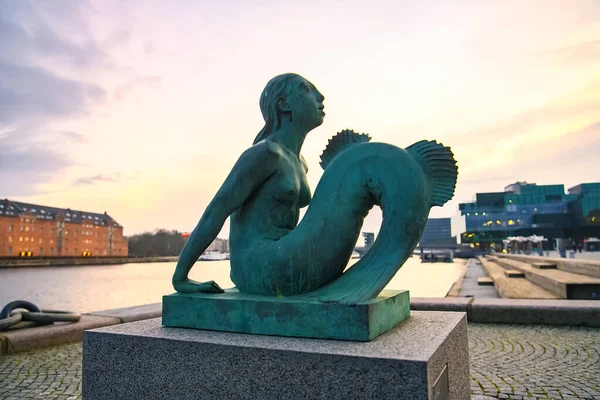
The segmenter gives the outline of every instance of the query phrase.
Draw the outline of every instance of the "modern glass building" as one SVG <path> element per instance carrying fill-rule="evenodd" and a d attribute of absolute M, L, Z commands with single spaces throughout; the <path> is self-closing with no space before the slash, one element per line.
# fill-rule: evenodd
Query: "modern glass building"
<path fill-rule="evenodd" d="M 582 245 L 587 238 L 600 237 L 600 183 L 586 183 L 575 186 L 565 193 L 564 185 L 540 185 L 523 182 L 518 182 L 505 187 L 504 192 L 477 193 L 473 202 L 460 204 L 458 218 L 462 219 L 462 224 L 453 223 L 453 227 L 462 225 L 459 239 L 461 243 L 466 243 L 487 252 L 491 248 L 502 249 L 502 240 L 512 236 L 529 236 L 534 235 L 543 236 L 548 240 L 544 245 L 544 249 L 554 249 L 555 239 L 568 239 Z"/>
<path fill-rule="evenodd" d="M 424 230 L 418 245 L 419 248 L 453 248 L 457 246 L 457 239 L 451 235 L 451 218 L 429 218 L 426 223 Z"/>

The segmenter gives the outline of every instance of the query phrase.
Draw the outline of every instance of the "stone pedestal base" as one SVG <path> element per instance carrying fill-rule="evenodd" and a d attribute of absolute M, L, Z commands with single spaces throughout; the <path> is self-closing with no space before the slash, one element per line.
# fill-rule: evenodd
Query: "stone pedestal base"
<path fill-rule="evenodd" d="M 356 342 L 257 335 L 162 327 L 160 318 L 85 331 L 83 347 L 83 395 L 86 400 L 109 399 L 386 399 L 434 400 L 470 398 L 466 315 L 462 313 L 416 311 L 402 323 L 370 342 Z"/>

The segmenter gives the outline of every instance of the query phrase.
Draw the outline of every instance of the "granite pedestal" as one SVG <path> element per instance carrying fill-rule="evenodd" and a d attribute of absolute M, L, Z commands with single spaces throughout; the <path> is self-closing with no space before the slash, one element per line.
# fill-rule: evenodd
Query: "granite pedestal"
<path fill-rule="evenodd" d="M 86 400 L 111 399 L 372 399 L 405 399 L 416 400 L 470 399 L 466 313 L 414 311 L 408 319 L 370 342 L 358 342 L 259 335 L 163 327 L 160 318 L 85 331 L 83 347 L 83 395 Z"/>

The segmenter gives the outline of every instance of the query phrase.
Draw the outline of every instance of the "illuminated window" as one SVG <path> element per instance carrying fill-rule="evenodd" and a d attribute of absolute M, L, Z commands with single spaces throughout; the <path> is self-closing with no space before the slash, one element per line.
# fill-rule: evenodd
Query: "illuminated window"
<path fill-rule="evenodd" d="M 28 226 L 26 226 L 25 229 L 26 232 L 30 231 L 30 227 Z"/>
<path fill-rule="evenodd" d="M 508 225 L 513 225 L 516 223 L 512 220 L 509 220 L 508 223 Z"/>
<path fill-rule="evenodd" d="M 25 237 L 25 242 L 28 242 L 29 241 L 29 237 Z"/>
<path fill-rule="evenodd" d="M 23 237 L 21 235 L 19 238 L 20 243 L 21 242 L 23 241 Z"/>
<path fill-rule="evenodd" d="M 8 236 L 8 242 L 12 242 L 13 240 L 12 236 Z"/>
<path fill-rule="evenodd" d="M 29 223 L 30 221 L 29 217 L 28 219 L 27 217 L 25 220 L 26 223 Z"/>

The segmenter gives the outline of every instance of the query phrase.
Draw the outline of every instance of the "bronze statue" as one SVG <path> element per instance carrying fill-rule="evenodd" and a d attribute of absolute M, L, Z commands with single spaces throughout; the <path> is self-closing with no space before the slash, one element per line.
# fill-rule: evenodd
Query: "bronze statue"
<path fill-rule="evenodd" d="M 260 97 L 260 106 L 265 122 L 253 145 L 242 154 L 197 224 L 181 254 L 172 280 L 174 288 L 181 293 L 220 293 L 224 290 L 214 281 L 201 283 L 190 280 L 187 275 L 197 259 L 216 237 L 226 220 L 230 216 L 231 279 L 241 293 L 277 297 L 308 299 L 347 304 L 356 304 L 375 298 L 412 253 L 421 235 L 431 207 L 440 206 L 452 198 L 457 178 L 456 162 L 450 149 L 432 141 L 421 141 L 404 150 L 389 144 L 369 142 L 370 136 L 346 130 L 331 139 L 321 158 L 324 172 L 313 196 L 307 182 L 307 165 L 300 152 L 307 134 L 322 124 L 324 117 L 324 97 L 311 82 L 296 74 L 278 75 L 268 83 Z M 383 213 L 383 222 L 377 240 L 366 256 L 344 272 L 359 235 L 365 216 L 374 205 L 379 205 Z M 298 224 L 300 209 L 309 206 L 303 220 Z"/>

